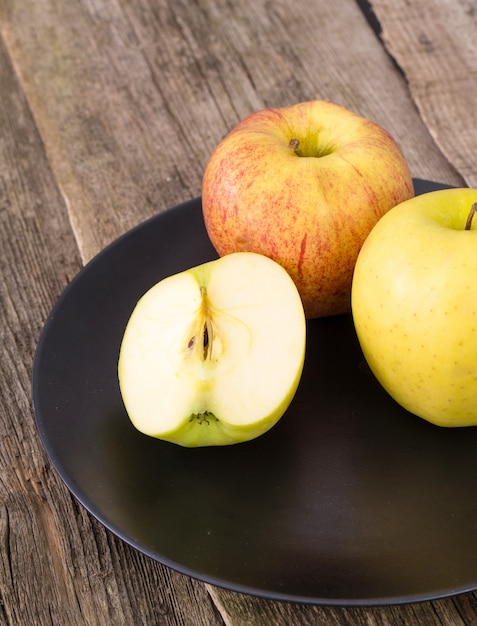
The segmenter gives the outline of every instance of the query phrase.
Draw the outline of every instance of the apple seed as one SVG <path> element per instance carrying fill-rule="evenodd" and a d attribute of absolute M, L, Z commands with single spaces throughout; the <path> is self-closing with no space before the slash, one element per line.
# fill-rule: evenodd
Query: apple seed
<path fill-rule="evenodd" d="M 465 230 L 470 230 L 471 228 L 474 215 L 477 211 L 477 202 L 472 205 L 468 216 L 466 221 Z"/>
<path fill-rule="evenodd" d="M 208 356 L 209 348 L 209 340 L 208 319 L 204 325 L 203 332 L 203 359 L 206 360 Z"/>
<path fill-rule="evenodd" d="M 212 347 L 213 329 L 211 320 L 207 316 L 203 323 L 202 330 L 198 333 L 202 340 L 201 344 L 198 345 L 197 348 L 202 351 L 201 354 L 203 360 L 206 361 L 211 355 L 212 351 Z M 193 334 L 188 341 L 187 346 L 188 354 L 191 354 L 195 350 L 197 343 L 197 334 Z"/>

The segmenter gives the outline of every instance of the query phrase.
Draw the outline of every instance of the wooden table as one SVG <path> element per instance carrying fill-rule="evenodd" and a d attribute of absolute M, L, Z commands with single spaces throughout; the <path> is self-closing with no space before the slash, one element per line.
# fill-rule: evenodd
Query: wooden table
<path fill-rule="evenodd" d="M 269 601 L 213 587 L 168 569 L 117 539 L 79 505 L 58 477 L 40 443 L 32 414 L 30 385 L 33 355 L 45 318 L 67 284 L 96 253 L 133 226 L 167 208 L 200 195 L 202 174 L 212 149 L 238 121 L 253 110 L 317 98 L 328 98 L 380 123 L 396 137 L 408 159 L 414 176 L 456 185 L 477 186 L 477 5 L 475 0 L 372 0 L 371 5 L 350 0 L 240 0 L 134 0 L 0 0 L 0 260 L 1 264 L 0 543 L 0 623 L 14 626 L 156 624 L 202 625 L 385 624 L 469 625 L 477 623 L 477 597 L 474 592 L 430 602 L 383 607 L 319 607 Z"/>

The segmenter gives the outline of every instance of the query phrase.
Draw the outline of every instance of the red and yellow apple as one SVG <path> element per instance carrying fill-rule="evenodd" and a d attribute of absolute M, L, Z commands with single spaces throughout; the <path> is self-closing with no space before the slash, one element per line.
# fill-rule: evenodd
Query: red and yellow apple
<path fill-rule="evenodd" d="M 225 137 L 212 154 L 204 171 L 202 197 L 204 219 L 210 240 L 220 255 L 241 251 L 252 251 L 268 256 L 283 266 L 293 278 L 301 295 L 306 315 L 310 318 L 342 313 L 350 311 L 350 293 L 353 270 L 360 248 L 375 223 L 391 208 L 414 195 L 412 180 L 406 159 L 395 141 L 388 132 L 378 125 L 334 103 L 317 100 L 281 108 L 267 109 L 253 113 L 242 121 Z"/>
<path fill-rule="evenodd" d="M 265 256 L 247 252 L 232 254 L 163 279 L 144 294 L 135 307 L 127 324 L 120 350 L 118 369 L 120 387 L 125 407 L 133 424 L 143 433 L 188 447 L 232 444 L 256 438 L 271 428 L 283 415 L 293 398 L 300 380 L 304 362 L 306 333 L 305 315 L 299 294 L 290 276 L 280 265 Z"/>
<path fill-rule="evenodd" d="M 369 235 L 358 257 L 352 287 L 352 311 L 358 338 L 369 366 L 386 391 L 408 411 L 437 425 L 450 427 L 477 425 L 477 219 L 473 219 L 471 211 L 477 209 L 477 189 L 462 188 L 437 191 L 418 196 L 394 208 L 381 219 Z"/>

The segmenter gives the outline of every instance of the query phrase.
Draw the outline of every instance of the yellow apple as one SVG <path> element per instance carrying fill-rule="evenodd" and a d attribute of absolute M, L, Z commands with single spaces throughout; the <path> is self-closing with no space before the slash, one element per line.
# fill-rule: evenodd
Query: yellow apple
<path fill-rule="evenodd" d="M 394 139 L 382 127 L 334 103 L 317 100 L 280 108 L 262 110 L 249 115 L 225 137 L 212 154 L 204 172 L 202 193 L 203 213 L 208 234 L 219 255 L 240 251 L 251 251 L 267 255 L 285 267 L 296 283 L 308 318 L 349 312 L 352 275 L 358 253 L 366 237 L 379 218 L 394 206 L 414 195 L 412 180 L 406 160 Z"/>
<path fill-rule="evenodd" d="M 283 415 L 293 398 L 300 380 L 304 361 L 306 330 L 304 310 L 296 287 L 287 272 L 278 264 L 265 256 L 247 252 L 228 255 L 166 278 L 155 285 L 139 300 L 128 322 L 121 346 L 118 367 L 120 387 L 125 406 L 131 420 L 138 430 L 148 435 L 189 447 L 232 444 L 252 439 L 269 430 Z"/>
<path fill-rule="evenodd" d="M 436 191 L 418 196 L 394 208 L 379 221 L 364 244 L 357 260 L 352 289 L 352 311 L 358 338 L 369 366 L 388 393 L 407 410 L 424 419 L 441 426 L 462 426 L 477 425 L 477 220 L 468 220 L 472 206 L 477 210 L 477 189 L 464 188 Z"/>

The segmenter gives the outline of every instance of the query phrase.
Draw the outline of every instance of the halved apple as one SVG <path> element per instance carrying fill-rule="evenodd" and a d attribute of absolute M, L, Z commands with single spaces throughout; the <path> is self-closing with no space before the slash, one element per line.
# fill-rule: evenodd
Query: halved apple
<path fill-rule="evenodd" d="M 237 252 L 163 279 L 151 288 L 138 302 L 128 322 L 121 346 L 118 367 L 119 383 L 125 407 L 132 422 L 138 430 L 148 435 L 189 447 L 232 444 L 256 438 L 271 428 L 283 415 L 294 396 L 300 380 L 305 356 L 306 323 L 302 302 L 296 287 L 288 273 L 275 261 L 257 253 Z"/>

